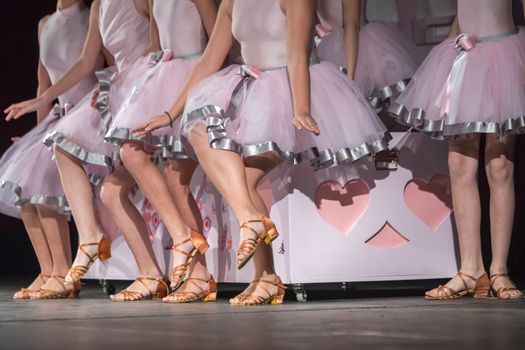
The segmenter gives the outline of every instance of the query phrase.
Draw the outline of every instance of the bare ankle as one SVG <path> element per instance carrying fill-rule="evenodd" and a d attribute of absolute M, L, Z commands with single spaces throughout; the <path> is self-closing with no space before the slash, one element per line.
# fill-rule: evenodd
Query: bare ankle
<path fill-rule="evenodd" d="M 482 274 L 485 273 L 485 269 L 482 263 L 473 263 L 475 264 L 469 263 L 462 263 L 460 269 L 461 272 L 477 276 Z"/>
<path fill-rule="evenodd" d="M 67 267 L 56 268 L 53 270 L 52 275 L 62 276 L 66 276 L 67 273 L 69 268 L 66 266 Z"/>
<path fill-rule="evenodd" d="M 508 273 L 508 269 L 507 266 L 491 266 L 489 270 L 490 271 L 490 275 L 501 274 L 506 274 Z"/>
<path fill-rule="evenodd" d="M 262 215 L 259 213 L 255 211 L 249 211 L 242 213 L 239 217 L 239 223 L 241 224 L 248 221 L 253 220 L 257 220 L 261 219 Z"/>
<path fill-rule="evenodd" d="M 51 269 L 42 269 L 40 273 L 41 276 L 49 276 L 53 275 L 53 270 Z"/>
<path fill-rule="evenodd" d="M 162 273 L 159 270 L 155 269 L 140 269 L 139 272 L 139 276 L 158 277 L 164 277 Z"/>
<path fill-rule="evenodd" d="M 255 279 L 272 280 L 276 278 L 277 276 L 276 272 L 274 271 L 265 270 L 263 271 L 256 271 L 255 274 Z"/>
<path fill-rule="evenodd" d="M 96 230 L 89 233 L 85 233 L 79 234 L 79 244 L 86 243 L 92 243 L 99 242 L 102 237 L 104 236 L 100 231 Z"/>

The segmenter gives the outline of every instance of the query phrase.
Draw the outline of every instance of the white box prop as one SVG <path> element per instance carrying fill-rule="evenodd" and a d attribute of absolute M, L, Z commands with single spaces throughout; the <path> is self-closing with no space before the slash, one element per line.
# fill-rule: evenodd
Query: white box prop
<path fill-rule="evenodd" d="M 271 206 L 271 217 L 277 225 L 280 235 L 273 244 L 276 269 L 285 283 L 295 284 L 445 278 L 456 274 L 457 266 L 450 188 L 447 165 L 447 144 L 429 139 L 418 133 L 393 133 L 394 138 L 391 144 L 398 147 L 399 169 L 394 171 L 376 170 L 372 160 L 361 162 L 359 167 L 348 165 L 315 172 L 308 166 L 292 167 L 282 166 L 260 185 L 259 189 L 266 203 Z M 240 271 L 236 269 L 235 254 L 239 241 L 238 224 L 212 186 L 198 173 L 192 185 L 203 216 L 205 231 L 211 247 L 206 256 L 210 271 L 219 282 L 250 282 L 253 270 L 250 263 Z M 97 262 L 85 277 L 101 279 L 135 279 L 138 273 L 134 259 L 122 236 L 117 236 L 112 245 L 112 259 L 103 263 Z M 166 249 L 172 243 L 156 213 L 145 203 L 142 207 L 153 234 L 151 238 L 160 265 L 169 275 L 171 251 Z M 273 182 L 272 178 L 287 179 Z"/>

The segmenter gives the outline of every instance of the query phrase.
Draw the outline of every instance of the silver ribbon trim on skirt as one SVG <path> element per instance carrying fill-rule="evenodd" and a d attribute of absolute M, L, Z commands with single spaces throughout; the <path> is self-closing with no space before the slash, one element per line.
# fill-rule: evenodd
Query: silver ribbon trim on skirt
<path fill-rule="evenodd" d="M 99 85 L 99 94 L 96 101 L 95 107 L 99 113 L 101 119 L 104 132 L 108 129 L 111 123 L 112 119 L 112 115 L 109 106 L 109 98 L 111 86 L 112 82 L 118 74 L 115 67 L 112 67 L 101 70 L 95 72 Z"/>
<path fill-rule="evenodd" d="M 22 188 L 18 185 L 10 181 L 0 180 L 0 188 L 12 192 L 16 198 L 12 204 L 15 208 L 21 208 L 27 205 L 41 205 L 50 207 L 56 209 L 60 214 L 70 215 L 70 209 L 67 202 L 65 196 L 56 196 L 40 194 L 38 195 L 33 195 L 26 198 L 21 198 L 22 192 Z"/>
<path fill-rule="evenodd" d="M 110 172 L 113 171 L 113 158 L 115 158 L 115 154 L 112 158 L 103 154 L 94 153 L 90 152 L 70 141 L 61 133 L 57 131 L 54 131 L 46 136 L 43 142 L 47 146 L 53 151 L 53 146 L 60 147 L 61 149 L 85 163 L 96 165 L 108 168 Z"/>
<path fill-rule="evenodd" d="M 16 198 L 12 204 L 12 206 L 20 209 L 21 208 L 27 205 L 41 205 L 53 208 L 58 212 L 65 215 L 70 215 L 70 209 L 65 196 L 55 196 L 43 194 L 33 195 L 22 199 L 22 187 L 19 185 L 10 181 L 4 180 L 0 180 L 0 188 L 11 192 L 14 196 Z M 72 108 L 72 104 L 66 102 L 63 106 L 57 103 L 52 106 L 51 114 L 56 118 L 61 118 Z"/>
<path fill-rule="evenodd" d="M 427 119 L 425 115 L 426 111 L 420 108 L 411 108 L 398 103 L 393 103 L 388 110 L 388 114 L 395 119 L 400 124 L 412 127 L 420 131 L 437 140 L 452 139 L 459 139 L 464 138 L 471 134 L 476 133 L 492 134 L 501 137 L 507 134 L 519 134 L 525 132 L 525 115 L 510 117 L 502 123 L 491 121 L 472 121 L 454 124 L 446 124 L 445 114 L 440 119 L 432 120 Z M 516 28 L 509 32 L 491 36 L 477 38 L 477 43 L 501 40 L 519 33 L 519 29 Z M 458 55 L 462 54 L 463 50 L 458 50 Z"/>
<path fill-rule="evenodd" d="M 115 127 L 110 127 L 105 136 L 105 141 L 121 147 L 124 142 L 134 141 L 143 143 L 161 151 L 163 158 L 184 159 L 189 158 L 180 139 L 173 134 L 157 135 L 150 134 L 139 137 L 134 136 L 131 128 Z M 128 99 L 137 93 L 145 84 L 150 77 L 154 75 L 163 60 L 163 56 L 167 51 L 158 51 L 150 55 L 149 63 L 152 65 L 144 77 L 136 85 Z M 171 58 L 165 62 L 173 60 L 192 60 L 202 56 L 202 51 L 195 53 Z M 105 119 L 109 112 L 107 106 L 106 102 L 102 112 L 99 110 L 102 119 Z M 108 99 L 104 97 L 104 103 Z"/>
<path fill-rule="evenodd" d="M 406 90 L 411 78 L 407 78 L 398 81 L 390 85 L 384 87 L 380 89 L 373 91 L 370 96 L 367 97 L 369 103 L 372 108 L 376 110 L 382 110 L 388 103 L 392 98 L 397 96 Z M 347 67 L 339 67 L 339 69 L 343 74 L 347 75 Z"/>
<path fill-rule="evenodd" d="M 251 67 L 244 65 L 240 67 L 240 74 L 242 78 L 233 90 L 230 101 L 226 111 L 215 105 L 207 105 L 190 112 L 184 120 L 184 124 L 193 124 L 198 121 L 205 121 L 210 148 L 231 151 L 240 154 L 243 158 L 255 156 L 270 152 L 275 154 L 280 158 L 293 164 L 298 164 L 307 161 L 316 170 L 338 165 L 344 162 L 357 160 L 363 157 L 383 151 L 388 149 L 388 142 L 392 138 L 387 131 L 382 138 L 371 143 L 365 143 L 351 148 L 347 147 L 336 151 L 330 149 L 320 150 L 315 146 L 298 153 L 282 150 L 277 143 L 270 141 L 262 143 L 242 146 L 232 139 L 227 137 L 226 127 L 228 120 L 234 120 L 236 109 L 243 96 L 243 91 L 259 76 L 250 74 Z M 273 69 L 282 69 L 285 67 L 278 67 Z"/>

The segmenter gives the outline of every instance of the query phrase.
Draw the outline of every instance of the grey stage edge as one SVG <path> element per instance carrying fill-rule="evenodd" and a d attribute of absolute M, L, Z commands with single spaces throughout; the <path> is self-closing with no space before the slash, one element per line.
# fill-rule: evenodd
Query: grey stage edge
<path fill-rule="evenodd" d="M 111 303 L 94 282 L 86 286 L 77 300 L 15 301 L 11 300 L 12 292 L 20 285 L 9 281 L 2 281 L 0 288 L 0 349 L 11 349 L 182 349 L 386 349 L 525 349 L 525 300 L 510 302 L 465 298 L 456 301 L 436 302 L 427 301 L 421 297 L 405 297 L 329 300 L 298 303 L 292 299 L 283 305 L 256 307 L 231 307 L 224 298 L 215 303 L 172 305 L 149 301 L 129 303 Z"/>

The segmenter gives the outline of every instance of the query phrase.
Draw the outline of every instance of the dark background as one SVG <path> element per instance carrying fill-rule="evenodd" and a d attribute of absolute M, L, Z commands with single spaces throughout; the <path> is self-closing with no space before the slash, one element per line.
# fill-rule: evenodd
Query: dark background
<path fill-rule="evenodd" d="M 36 76 L 36 69 L 38 61 L 37 25 L 41 17 L 54 11 L 56 6 L 56 1 L 50 0 L 39 0 L 37 1 L 5 1 L 1 3 L 0 18 L 1 42 L 3 51 L 0 57 L 1 76 L 0 83 L 0 106 L 2 110 L 11 103 L 34 97 L 37 85 Z M 38 265 L 29 240 L 21 221 L 0 214 L 0 275 L 22 275 L 38 273 Z M 525 150 L 525 144 L 524 137 L 519 137 L 516 164 L 516 185 L 517 203 L 512 245 L 509 260 L 510 273 L 519 281 L 525 281 L 525 198 L 525 161 L 523 157 Z M 8 123 L 0 118 L 0 154 L 11 144 L 10 137 L 22 135 L 34 126 L 36 119 L 34 115 L 29 115 L 17 121 Z M 480 184 L 482 193 L 483 211 L 482 233 L 484 252 L 486 261 L 490 261 L 490 250 L 488 201 L 489 195 L 483 167 L 480 167 Z M 523 17 L 521 5 L 517 4 L 515 8 L 517 23 L 523 24 Z M 72 239 L 76 240 L 76 234 L 71 224 Z"/>

